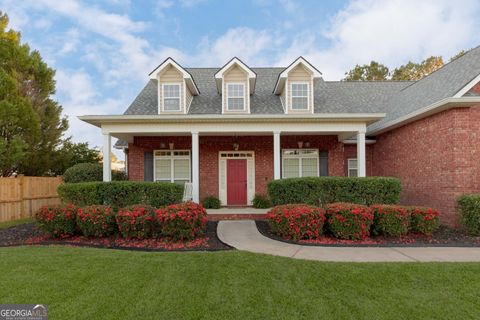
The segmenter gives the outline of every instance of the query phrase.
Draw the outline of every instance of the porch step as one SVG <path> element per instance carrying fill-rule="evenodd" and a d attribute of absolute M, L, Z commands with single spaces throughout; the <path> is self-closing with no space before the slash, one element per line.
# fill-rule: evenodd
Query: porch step
<path fill-rule="evenodd" d="M 257 220 L 264 219 L 266 218 L 266 214 L 251 213 L 252 214 L 245 213 L 235 214 L 229 213 L 227 214 L 207 214 L 207 219 L 210 221 L 232 220 Z"/>

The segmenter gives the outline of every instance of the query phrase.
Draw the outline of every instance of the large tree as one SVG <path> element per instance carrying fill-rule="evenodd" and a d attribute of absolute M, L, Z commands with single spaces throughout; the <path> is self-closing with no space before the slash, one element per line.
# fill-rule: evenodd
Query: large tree
<path fill-rule="evenodd" d="M 62 115 L 62 108 L 52 97 L 55 92 L 55 71 L 43 61 L 38 51 L 33 50 L 25 43 L 21 43 L 20 33 L 8 28 L 8 17 L 0 11 L 0 175 L 8 176 L 15 172 L 31 175 L 39 175 L 62 174 L 67 167 L 76 163 L 72 158 L 72 152 L 80 152 L 78 159 L 87 162 L 98 162 L 98 152 L 88 148 L 88 144 L 77 144 L 71 143 L 69 138 L 63 139 L 63 135 L 68 127 L 68 119 Z"/>
<path fill-rule="evenodd" d="M 394 69 L 391 79 L 394 80 L 419 80 L 437 70 L 443 66 L 444 64 L 443 60 L 441 56 L 432 56 L 419 63 L 415 63 L 410 61 L 406 64 Z"/>
<path fill-rule="evenodd" d="M 389 74 L 389 70 L 386 66 L 375 61 L 371 61 L 370 64 L 359 65 L 357 64 L 354 69 L 350 70 L 351 71 L 345 73 L 345 77 L 344 80 L 351 81 L 368 81 L 383 80 L 387 80 Z"/>

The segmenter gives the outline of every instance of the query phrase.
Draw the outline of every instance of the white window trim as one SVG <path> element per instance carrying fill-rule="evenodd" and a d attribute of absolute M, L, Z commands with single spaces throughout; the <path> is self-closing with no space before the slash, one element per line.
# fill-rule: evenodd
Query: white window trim
<path fill-rule="evenodd" d="M 289 107 L 290 111 L 295 112 L 300 111 L 298 112 L 308 111 L 310 110 L 311 98 L 311 90 L 310 85 L 311 87 L 311 81 L 291 81 L 289 85 L 290 96 L 289 99 Z M 293 90 L 292 88 L 294 84 L 306 84 L 307 86 L 307 108 L 301 109 L 294 109 L 293 106 L 293 98 L 294 98 L 293 94 Z M 303 96 L 295 96 L 298 97 L 304 98 Z"/>
<path fill-rule="evenodd" d="M 318 149 L 309 148 L 305 149 L 304 148 L 300 149 L 296 148 L 290 148 L 288 149 L 282 149 L 281 153 L 282 155 L 281 164 L 282 162 L 282 180 L 285 176 L 285 172 L 284 159 L 299 159 L 299 176 L 297 177 L 302 177 L 303 158 L 304 159 L 308 159 L 315 158 L 317 163 L 316 168 L 316 176 L 318 177 L 320 174 L 320 150 Z M 316 155 L 315 156 L 309 155 L 301 156 L 303 155 L 285 155 L 285 152 L 290 151 L 301 151 L 299 150 L 306 151 L 316 151 Z"/>
<path fill-rule="evenodd" d="M 183 88 L 182 83 L 178 82 L 168 82 L 166 83 L 162 83 L 162 112 L 168 113 L 171 112 L 177 113 L 178 112 L 182 112 L 183 108 L 182 103 L 182 92 L 184 91 Z M 178 99 L 179 101 L 179 109 L 177 110 L 165 110 L 165 86 L 169 86 L 167 85 L 178 85 L 179 89 L 179 97 L 177 98 L 167 98 L 170 99 Z"/>
<path fill-rule="evenodd" d="M 189 160 L 189 179 L 185 182 L 191 182 L 192 169 L 191 164 L 191 151 L 189 150 L 178 149 L 174 150 L 166 149 L 160 149 L 158 150 L 153 150 L 153 180 L 156 182 L 169 182 L 174 183 L 175 179 L 174 172 L 174 160 L 178 159 L 183 160 Z M 166 160 L 166 159 L 170 160 L 171 171 L 170 181 L 157 179 L 156 174 L 156 160 L 159 159 Z M 171 152 L 170 156 L 157 156 L 154 154 L 158 151 L 163 152 Z M 175 156 L 173 152 L 188 152 L 188 155 Z"/>
<path fill-rule="evenodd" d="M 357 173 L 357 175 L 355 177 L 358 177 L 358 171 L 358 167 L 356 163 L 354 166 L 349 165 L 351 161 L 357 161 L 357 158 L 348 158 L 347 161 L 347 173 L 348 177 L 354 177 L 352 176 L 350 174 L 350 170 L 355 170 Z"/>
<path fill-rule="evenodd" d="M 247 111 L 247 107 L 246 94 L 246 87 L 245 83 L 235 82 L 227 82 L 226 85 L 226 111 L 229 112 L 243 112 Z M 229 107 L 229 97 L 230 99 L 229 92 L 229 86 L 231 85 L 241 85 L 243 88 L 243 96 L 241 97 L 243 100 L 243 109 L 237 109 L 231 110 Z M 241 98 L 239 97 L 230 97 L 233 98 Z"/>

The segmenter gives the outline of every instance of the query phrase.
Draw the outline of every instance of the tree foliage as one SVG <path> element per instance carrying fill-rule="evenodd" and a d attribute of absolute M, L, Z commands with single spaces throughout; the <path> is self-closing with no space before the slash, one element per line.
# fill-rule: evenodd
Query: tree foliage
<path fill-rule="evenodd" d="M 443 60 L 441 56 L 432 56 L 419 63 L 415 63 L 410 61 L 406 64 L 394 69 L 391 79 L 394 80 L 412 80 L 414 81 L 419 80 L 437 70 L 443 66 L 444 64 Z"/>
<path fill-rule="evenodd" d="M 55 71 L 43 61 L 38 51 L 33 50 L 25 43 L 21 43 L 20 33 L 8 28 L 8 16 L 0 11 L 0 175 L 8 176 L 15 172 L 31 175 L 40 175 L 61 174 L 67 168 L 74 164 L 72 152 L 78 152 L 83 162 L 87 161 L 98 162 L 98 153 L 88 148 L 88 144 L 72 144 L 68 138 L 64 141 L 63 136 L 68 127 L 68 119 L 62 115 L 62 107 L 51 97 L 55 92 Z"/>
<path fill-rule="evenodd" d="M 102 159 L 100 155 L 99 150 L 89 147 L 88 143 L 73 143 L 70 139 L 66 139 L 63 143 L 61 147 L 56 150 L 53 154 L 53 161 L 51 169 L 51 173 L 55 175 L 61 175 L 69 168 L 77 164 L 82 163 L 99 163 Z"/>
<path fill-rule="evenodd" d="M 370 81 L 383 80 L 387 80 L 389 74 L 389 70 L 386 66 L 375 61 L 371 61 L 370 64 L 359 65 L 357 64 L 354 69 L 350 70 L 351 71 L 345 73 L 346 76 L 344 80 L 351 81 Z"/>

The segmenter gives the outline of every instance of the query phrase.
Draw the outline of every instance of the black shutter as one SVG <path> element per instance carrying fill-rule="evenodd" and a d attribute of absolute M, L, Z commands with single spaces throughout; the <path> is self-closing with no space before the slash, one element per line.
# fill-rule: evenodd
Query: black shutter
<path fill-rule="evenodd" d="M 153 153 L 151 152 L 145 152 L 144 155 L 144 181 L 153 181 Z"/>
<path fill-rule="evenodd" d="M 328 176 L 328 151 L 320 151 L 319 156 L 320 156 L 319 161 L 320 159 L 320 176 Z"/>

